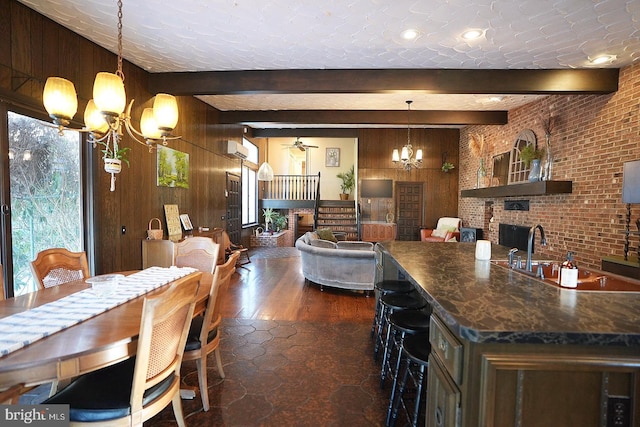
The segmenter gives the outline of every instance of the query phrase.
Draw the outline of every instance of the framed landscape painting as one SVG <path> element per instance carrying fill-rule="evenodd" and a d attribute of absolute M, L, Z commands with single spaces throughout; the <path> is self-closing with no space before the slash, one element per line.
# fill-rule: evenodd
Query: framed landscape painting
<path fill-rule="evenodd" d="M 189 154 L 185 153 L 163 146 L 157 146 L 157 186 L 184 188 L 189 189 Z"/>

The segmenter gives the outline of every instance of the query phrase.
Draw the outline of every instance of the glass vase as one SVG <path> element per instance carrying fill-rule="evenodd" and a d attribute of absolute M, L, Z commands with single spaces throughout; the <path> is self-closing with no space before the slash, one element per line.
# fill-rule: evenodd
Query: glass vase
<path fill-rule="evenodd" d="M 548 133 L 546 136 L 546 153 L 543 166 L 542 165 L 541 179 L 544 181 L 551 181 L 553 178 L 553 156 L 551 151 L 550 136 Z"/>
<path fill-rule="evenodd" d="M 535 160 L 531 160 L 530 167 L 530 172 L 528 177 L 528 181 L 531 182 L 536 182 L 540 180 L 540 175 L 541 171 L 540 160 L 538 159 L 533 159 Z"/>
<path fill-rule="evenodd" d="M 485 183 L 486 171 L 485 166 L 484 168 L 484 163 L 483 159 L 480 159 L 480 164 L 477 171 L 477 177 L 476 188 L 483 188 Z"/>

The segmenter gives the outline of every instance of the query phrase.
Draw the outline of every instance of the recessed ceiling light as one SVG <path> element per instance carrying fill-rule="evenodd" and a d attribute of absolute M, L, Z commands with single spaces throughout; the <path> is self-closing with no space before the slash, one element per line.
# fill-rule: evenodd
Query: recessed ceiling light
<path fill-rule="evenodd" d="M 408 29 L 402 32 L 402 37 L 407 40 L 412 40 L 418 37 L 419 33 L 417 30 L 413 29 Z"/>
<path fill-rule="evenodd" d="M 590 56 L 589 60 L 592 64 L 596 64 L 596 65 L 600 64 L 609 63 L 613 62 L 616 58 L 616 55 L 612 55 L 604 54 L 605 55 L 601 55 L 591 58 Z"/>
<path fill-rule="evenodd" d="M 483 36 L 484 32 L 483 30 L 479 29 L 471 29 L 462 33 L 462 37 L 466 40 L 474 40 L 479 38 Z"/>

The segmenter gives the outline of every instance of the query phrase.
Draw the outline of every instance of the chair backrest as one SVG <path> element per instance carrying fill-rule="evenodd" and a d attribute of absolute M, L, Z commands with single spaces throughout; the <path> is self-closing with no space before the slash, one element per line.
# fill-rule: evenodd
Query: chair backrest
<path fill-rule="evenodd" d="M 31 262 L 31 270 L 39 288 L 42 289 L 89 277 L 90 273 L 87 258 L 85 252 L 72 252 L 64 248 L 51 248 L 38 253 L 35 260 Z"/>
<path fill-rule="evenodd" d="M 213 274 L 215 268 L 217 263 L 220 247 L 220 245 L 214 242 L 211 238 L 205 237 L 191 237 L 175 244 L 174 255 L 174 265 L 181 267 L 191 267 L 207 273 Z"/>
<path fill-rule="evenodd" d="M 180 369 L 189 327 L 193 316 L 197 292 L 202 273 L 196 272 L 173 282 L 168 289 L 158 296 L 144 300 L 138 340 L 130 405 L 133 420 L 140 419 L 143 408 L 143 398 L 146 391 L 155 385 L 172 377 L 172 383 L 163 394 L 167 396 L 174 396 L 179 392 L 180 382 Z M 170 400 L 158 398 L 144 408 L 144 413 L 153 412 L 160 406 L 164 407 Z"/>
<path fill-rule="evenodd" d="M 236 270 L 236 266 L 237 260 L 240 255 L 240 252 L 235 252 L 230 255 L 228 259 L 224 264 L 217 266 L 214 275 L 207 305 L 204 315 L 202 328 L 200 334 L 200 341 L 203 348 L 208 341 L 208 337 L 209 331 L 216 327 L 219 322 L 221 308 L 223 298 L 227 291 L 231 277 Z"/>
<path fill-rule="evenodd" d="M 438 221 L 436 228 L 438 228 L 455 227 L 456 231 L 458 231 L 461 225 L 461 219 L 459 218 L 447 217 L 441 217 Z"/>

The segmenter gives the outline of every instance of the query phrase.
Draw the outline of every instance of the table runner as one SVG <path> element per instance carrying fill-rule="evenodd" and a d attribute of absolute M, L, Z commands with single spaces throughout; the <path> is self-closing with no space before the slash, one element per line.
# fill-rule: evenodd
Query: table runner
<path fill-rule="evenodd" d="M 116 292 L 108 296 L 98 297 L 91 288 L 80 291 L 55 301 L 0 319 L 0 357 L 8 354 L 34 342 L 109 310 L 117 306 L 147 293 L 159 287 L 198 270 L 186 267 L 181 268 L 175 267 L 164 268 L 160 267 L 151 267 L 131 275 L 120 278 Z"/>

